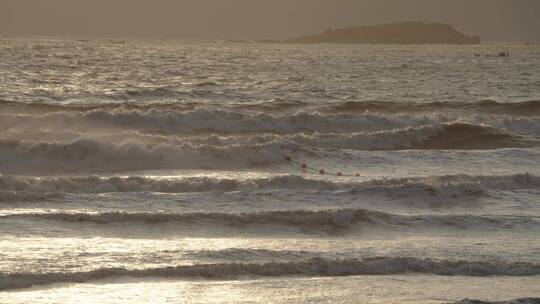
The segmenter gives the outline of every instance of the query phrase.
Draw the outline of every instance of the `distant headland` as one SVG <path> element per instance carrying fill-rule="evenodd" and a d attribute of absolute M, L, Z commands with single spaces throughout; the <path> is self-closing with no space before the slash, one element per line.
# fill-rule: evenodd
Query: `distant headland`
<path fill-rule="evenodd" d="M 370 26 L 362 26 L 339 29 L 329 29 L 320 34 L 295 38 L 287 40 L 284 42 L 295 43 L 354 43 L 377 44 L 478 44 L 482 41 L 476 36 L 468 36 L 458 31 L 452 26 L 447 24 L 439 23 L 407 22 L 400 23 L 385 24 Z"/>

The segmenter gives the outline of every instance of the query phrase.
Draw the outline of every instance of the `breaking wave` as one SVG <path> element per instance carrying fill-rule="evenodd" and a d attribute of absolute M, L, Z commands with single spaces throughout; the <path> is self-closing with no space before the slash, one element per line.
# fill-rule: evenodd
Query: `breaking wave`
<path fill-rule="evenodd" d="M 82 177 L 35 178 L 0 175 L 0 190 L 4 191 L 38 193 L 97 193 L 130 192 L 188 193 L 218 191 L 224 192 L 241 191 L 283 189 L 314 191 L 350 191 L 354 193 L 374 193 L 402 195 L 406 192 L 413 194 L 427 194 L 433 196 L 446 196 L 481 195 L 487 190 L 504 190 L 535 189 L 540 188 L 540 176 L 528 174 L 515 174 L 517 175 L 483 176 L 455 175 L 373 180 L 364 182 L 335 182 L 324 180 L 316 180 L 294 175 L 287 175 L 256 179 L 225 179 L 205 177 L 178 178 L 174 179 L 143 177 L 112 177 L 104 178 L 95 176 Z"/>
<path fill-rule="evenodd" d="M 339 103 L 332 102 L 328 103 L 311 104 L 300 101 L 288 101 L 275 99 L 265 102 L 229 103 L 222 106 L 232 110 L 243 110 L 253 112 L 264 112 L 277 113 L 285 111 L 298 111 L 308 107 L 313 110 L 323 113 L 358 113 L 369 112 L 387 114 L 405 113 L 414 114 L 455 111 L 482 114 L 527 116 L 540 116 L 540 100 L 531 100 L 516 102 L 502 102 L 489 99 L 472 102 L 431 102 L 425 103 L 403 102 L 369 101 L 351 101 Z M 126 110 L 185 110 L 215 106 L 211 101 L 199 102 L 195 100 L 180 102 L 162 102 L 139 100 L 129 103 L 129 99 L 140 97 L 152 97 L 159 99 L 165 97 L 176 97 L 183 95 L 190 97 L 198 92 L 180 91 L 167 88 L 141 88 L 143 89 L 121 92 L 114 95 L 92 96 L 98 99 L 99 103 L 86 103 L 82 99 L 76 102 L 52 103 L 43 102 L 35 103 L 14 102 L 2 101 L 0 105 L 7 108 L 24 112 L 59 112 L 101 110 L 113 110 L 117 109 Z M 202 83 L 194 86 L 210 85 L 213 83 Z M 117 99 L 123 102 L 106 101 Z"/>
<path fill-rule="evenodd" d="M 508 263 L 504 262 L 452 260 L 440 260 L 422 259 L 407 257 L 374 257 L 374 258 L 340 260 L 332 260 L 317 258 L 298 262 L 257 264 L 239 263 L 207 264 L 145 269 L 107 268 L 83 272 L 45 273 L 8 273 L 0 274 L 0 290 L 7 290 L 27 288 L 38 285 L 44 285 L 56 283 L 82 283 L 114 277 L 155 278 L 168 278 L 185 279 L 200 278 L 221 280 L 226 279 L 236 279 L 240 277 L 274 277 L 289 276 L 322 277 L 369 275 L 389 275 L 413 273 L 429 274 L 447 276 L 530 276 L 540 274 L 540 265 L 531 263 L 519 262 Z"/>
<path fill-rule="evenodd" d="M 167 136 L 143 133 L 135 131 L 111 132 L 92 134 L 69 131 L 54 132 L 44 131 L 34 131 L 30 133 L 10 132 L 3 132 L 2 136 L 7 139 L 43 140 L 48 142 L 63 141 L 61 142 L 86 139 L 106 141 L 119 143 L 129 141 L 150 144 L 169 144 L 180 145 L 184 144 L 221 146 L 244 145 L 255 145 L 277 143 L 284 145 L 296 144 L 309 147 L 331 149 L 351 149 L 368 151 L 421 149 L 426 150 L 439 149 L 476 150 L 506 148 L 521 148 L 539 146 L 540 140 L 512 133 L 486 126 L 457 123 L 451 123 L 418 127 L 372 132 L 366 132 L 346 134 L 339 133 L 323 134 L 318 133 L 310 134 L 281 134 L 242 135 L 230 136 L 213 134 L 205 136 Z"/>
<path fill-rule="evenodd" d="M 214 169 L 262 167 L 283 163 L 283 154 L 291 150 L 278 144 L 254 145 L 246 146 L 242 145 L 222 147 L 210 146 L 195 146 L 188 144 L 178 145 L 156 144 L 157 145 L 129 142 L 118 144 L 103 141 L 87 139 L 82 139 L 67 143 L 50 143 L 30 142 L 14 140 L 0 141 L 0 157 L 2 161 L 0 168 L 4 173 L 39 172 L 99 172 L 104 171 L 111 172 L 127 170 L 162 169 Z"/>
<path fill-rule="evenodd" d="M 39 128 L 57 132 L 74 131 L 89 133 L 117 131 L 136 131 L 152 134 L 177 135 L 210 134 L 259 134 L 263 133 L 284 134 L 307 133 L 350 133 L 388 131 L 411 128 L 416 128 L 420 137 L 429 133 L 429 128 L 433 128 L 432 134 L 438 128 L 450 133 L 463 136 L 471 130 L 475 136 L 481 133 L 494 134 L 505 134 L 497 130 L 525 135 L 540 135 L 540 117 L 520 117 L 504 115 L 495 116 L 475 115 L 466 118 L 459 115 L 430 113 L 426 114 L 393 114 L 389 115 L 372 113 L 350 114 L 322 114 L 318 112 L 299 112 L 292 114 L 273 115 L 217 110 L 196 109 L 187 111 L 183 110 L 121 110 L 115 109 L 101 110 L 57 112 L 42 114 L 28 114 L 6 113 L 0 114 L 0 127 L 5 131 L 33 133 Z"/>
<path fill-rule="evenodd" d="M 382 132 L 345 135 L 329 134 L 282 136 L 271 135 L 242 138 L 221 137 L 217 136 L 187 139 L 149 136 L 138 134 L 121 133 L 114 136 L 83 137 L 66 142 L 43 142 L 30 140 L 0 139 L 0 170 L 10 174 L 49 172 L 107 172 L 153 169 L 239 169 L 267 167 L 284 163 L 284 156 L 297 152 L 304 152 L 314 156 L 319 155 L 319 149 L 395 150 L 412 149 L 457 149 L 462 150 L 471 149 L 522 148 L 539 146 L 539 141 L 499 131 L 492 128 L 462 124 L 451 124 L 434 127 L 424 127 Z M 7 137 L 18 138 L 17 132 Z"/>
<path fill-rule="evenodd" d="M 265 114 L 248 114 L 216 110 L 198 110 L 183 112 L 159 111 L 154 110 L 146 111 L 114 111 L 95 110 L 84 112 L 61 112 L 39 115 L 17 114 L 0 114 L 0 127 L 6 130 L 15 129 L 22 129 L 35 130 L 35 126 L 59 130 L 94 130 L 105 129 L 138 130 L 153 133 L 168 134 L 191 133 L 257 133 L 272 132 L 279 133 L 316 132 L 344 132 L 390 130 L 398 128 L 413 127 L 436 123 L 442 120 L 435 117 L 402 115 L 386 116 L 377 114 L 347 115 L 323 115 L 319 113 L 309 113 L 301 112 L 291 115 L 276 116 Z"/>
<path fill-rule="evenodd" d="M 327 148 L 369 150 L 373 150 L 436 149 L 490 149 L 520 147 L 529 147 L 538 145 L 538 141 L 528 140 L 518 135 L 508 133 L 486 126 L 481 126 L 459 123 L 448 124 L 401 129 L 371 133 L 361 133 L 346 135 L 333 134 L 323 135 L 297 135 L 290 138 L 293 142 L 308 146 Z"/>
<path fill-rule="evenodd" d="M 366 132 L 346 134 L 337 133 L 325 134 L 304 134 L 284 135 L 268 134 L 253 136 L 222 136 L 214 135 L 206 137 L 178 138 L 168 138 L 173 141 L 187 141 L 193 144 L 205 144 L 222 146 L 236 144 L 258 144 L 274 142 L 285 144 L 290 143 L 319 148 L 336 149 L 350 149 L 371 151 L 384 150 L 400 150 L 417 149 L 428 150 L 439 149 L 478 150 L 487 149 L 532 147 L 540 145 L 540 141 L 504 131 L 504 130 L 486 126 L 461 123 L 449 123 L 418 127 L 371 132 Z M 152 140 L 151 135 L 146 135 L 144 140 Z"/>

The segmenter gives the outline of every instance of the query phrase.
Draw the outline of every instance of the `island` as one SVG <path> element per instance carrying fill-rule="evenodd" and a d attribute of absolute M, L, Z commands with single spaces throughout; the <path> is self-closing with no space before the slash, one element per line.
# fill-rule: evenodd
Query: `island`
<path fill-rule="evenodd" d="M 290 39 L 285 41 L 289 43 L 352 43 L 375 44 L 474 44 L 478 44 L 482 41 L 476 36 L 468 36 L 460 32 L 450 25 L 441 23 L 402 22 L 398 23 L 385 24 L 370 26 L 362 26 L 339 29 L 329 29 L 325 32 L 320 34 Z"/>

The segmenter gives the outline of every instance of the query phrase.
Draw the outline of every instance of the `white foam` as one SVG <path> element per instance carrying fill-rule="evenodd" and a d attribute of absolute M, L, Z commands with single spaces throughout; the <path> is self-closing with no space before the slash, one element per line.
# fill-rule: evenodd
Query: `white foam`
<path fill-rule="evenodd" d="M 147 132 L 169 134 L 208 132 L 227 133 L 240 133 L 244 132 L 259 133 L 263 132 L 294 133 L 303 131 L 342 132 L 391 130 L 396 128 L 415 127 L 440 122 L 442 118 L 423 116 L 397 115 L 386 116 L 378 114 L 346 115 L 325 115 L 318 113 L 309 113 L 301 112 L 291 115 L 278 116 L 263 114 L 255 115 L 215 110 L 198 110 L 183 112 L 164 112 L 152 110 L 146 111 L 122 111 L 114 110 L 110 111 L 94 110 L 85 112 L 59 112 L 40 115 L 15 114 L 0 114 L 0 127 L 6 130 L 13 129 L 31 129 L 37 126 L 60 130 L 69 129 L 73 130 L 102 129 L 141 130 Z"/>
<path fill-rule="evenodd" d="M 101 178 L 96 176 L 82 177 L 36 178 L 0 175 L 0 190 L 9 191 L 47 193 L 55 192 L 78 193 L 142 192 L 182 193 L 219 191 L 224 192 L 281 189 L 328 191 L 344 191 L 386 194 L 420 196 L 424 194 L 435 196 L 453 196 L 460 197 L 468 195 L 480 195 L 489 190 L 504 190 L 535 189 L 540 188 L 540 176 L 528 174 L 517 174 L 515 175 L 504 175 L 482 176 L 456 175 L 372 180 L 364 182 L 345 182 L 322 180 L 317 180 L 295 175 L 287 175 L 255 179 L 245 179 L 241 180 L 204 177 L 178 178 L 122 177 Z"/>
<path fill-rule="evenodd" d="M 35 115 L 29 114 L 0 114 L 0 127 L 5 130 L 35 130 L 36 127 L 62 131 L 69 130 L 136 130 L 153 133 L 170 134 L 211 132 L 216 133 L 257 133 L 270 132 L 286 134 L 302 132 L 341 133 L 379 131 L 384 130 L 403 129 L 409 127 L 415 128 L 423 126 L 457 122 L 495 127 L 522 134 L 540 135 L 540 117 L 519 117 L 508 115 L 486 115 L 476 114 L 469 117 L 463 117 L 454 115 L 430 114 L 399 114 L 387 115 L 372 113 L 366 113 L 354 115 L 342 114 L 324 114 L 317 112 L 300 112 L 293 114 L 275 115 L 200 109 L 189 111 L 127 110 L 118 109 L 103 110 L 82 111 L 56 112 Z"/>

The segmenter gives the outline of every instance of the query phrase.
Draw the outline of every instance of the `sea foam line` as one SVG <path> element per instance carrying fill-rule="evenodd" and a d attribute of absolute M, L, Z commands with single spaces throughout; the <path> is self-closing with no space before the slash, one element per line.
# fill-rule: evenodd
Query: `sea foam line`
<path fill-rule="evenodd" d="M 481 195 L 487 190 L 506 190 L 535 189 L 540 188 L 540 176 L 525 173 L 512 175 L 488 175 L 484 176 L 464 175 L 454 175 L 382 179 L 377 179 L 357 182 L 350 179 L 322 180 L 309 178 L 297 175 L 282 175 L 265 178 L 237 179 L 202 177 L 172 178 L 146 177 L 100 177 L 96 176 L 82 177 L 56 177 L 38 178 L 4 175 L 0 175 L 0 190 L 14 192 L 45 193 L 89 193 L 142 192 L 177 193 L 192 193 L 218 191 L 222 192 L 287 189 L 291 190 L 322 191 L 350 191 L 354 193 L 399 193 L 408 192 L 427 193 L 434 196 L 469 195 Z"/>
<path fill-rule="evenodd" d="M 460 111 L 470 113 L 508 114 L 526 116 L 540 116 L 540 100 L 529 100 L 514 102 L 502 102 L 488 99 L 474 102 L 432 102 L 426 103 L 404 102 L 391 102 L 371 100 L 363 101 L 352 101 L 340 103 L 322 103 L 315 105 L 300 101 L 275 100 L 264 102 L 247 102 L 226 104 L 222 103 L 218 106 L 226 107 L 230 110 L 262 111 L 271 112 L 297 111 L 307 107 L 322 113 L 362 113 L 367 111 L 377 113 L 425 113 L 455 111 Z M 141 101 L 135 102 L 107 102 L 112 96 L 107 94 L 102 96 L 100 103 L 90 103 L 79 100 L 71 103 L 21 102 L 0 101 L 2 107 L 12 112 L 31 113 L 76 112 L 99 110 L 122 110 L 126 111 L 133 110 L 184 111 L 191 109 L 217 106 L 217 103 L 191 101 L 181 103 L 160 101 L 156 102 Z M 131 95 L 135 96 L 148 94 L 150 96 L 165 96 L 170 93 L 179 94 L 177 90 L 159 89 L 143 89 L 139 92 L 123 92 L 119 96 Z"/>
<path fill-rule="evenodd" d="M 457 115 L 449 113 L 442 114 L 437 113 L 397 114 L 363 113 L 354 115 L 346 114 L 333 114 L 314 112 L 301 112 L 277 115 L 248 113 L 219 110 L 196 109 L 191 111 L 165 111 L 149 110 L 145 111 L 137 110 L 96 110 L 80 112 L 57 112 L 42 114 L 32 114 L 0 113 L 0 128 L 6 130 L 35 130 L 37 126 L 59 131 L 71 130 L 76 131 L 95 130 L 134 130 L 160 134 L 184 134 L 215 133 L 219 134 L 262 133 L 292 134 L 302 132 L 339 133 L 366 132 L 400 129 L 411 127 L 415 128 L 423 126 L 457 122 L 465 123 L 473 125 L 485 125 L 521 134 L 540 135 L 540 117 L 536 116 L 526 117 L 522 116 L 473 114 L 469 116 Z"/>

